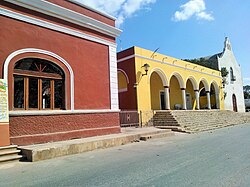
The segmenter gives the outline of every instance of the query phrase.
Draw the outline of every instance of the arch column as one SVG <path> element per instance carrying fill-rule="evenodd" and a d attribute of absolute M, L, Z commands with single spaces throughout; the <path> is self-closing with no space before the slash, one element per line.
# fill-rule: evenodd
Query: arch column
<path fill-rule="evenodd" d="M 199 110 L 200 110 L 200 101 L 199 94 L 199 90 L 194 90 L 195 94 L 196 102 L 196 109 Z"/>
<path fill-rule="evenodd" d="M 216 109 L 220 109 L 220 100 L 219 93 L 216 93 Z"/>
<path fill-rule="evenodd" d="M 210 92 L 208 91 L 206 91 L 207 97 L 207 105 L 209 110 L 211 110 L 211 105 L 210 96 Z"/>
<path fill-rule="evenodd" d="M 166 107 L 167 110 L 170 110 L 170 100 L 169 91 L 169 87 L 168 86 L 164 86 L 165 97 Z"/>
<path fill-rule="evenodd" d="M 183 105 L 182 109 L 185 110 L 187 110 L 186 101 L 186 89 L 185 88 L 181 88 L 182 92 L 182 99 Z"/>

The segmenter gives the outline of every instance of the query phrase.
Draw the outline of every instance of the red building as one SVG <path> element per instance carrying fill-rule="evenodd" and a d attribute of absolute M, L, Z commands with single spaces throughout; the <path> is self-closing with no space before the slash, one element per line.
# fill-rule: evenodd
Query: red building
<path fill-rule="evenodd" d="M 91 8 L 72 0 L 0 0 L 0 76 L 8 82 L 10 125 L 9 123 L 10 143 L 22 145 L 72 139 L 120 132 L 118 101 L 116 55 L 116 45 L 115 38 L 122 32 L 115 27 L 115 18 L 104 13 Z M 0 127 L 0 136 L 4 136 L 5 131 Z"/>

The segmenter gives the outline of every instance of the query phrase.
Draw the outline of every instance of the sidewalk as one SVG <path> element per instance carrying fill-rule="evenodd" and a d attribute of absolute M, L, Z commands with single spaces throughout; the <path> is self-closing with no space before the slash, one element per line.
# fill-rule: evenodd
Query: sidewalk
<path fill-rule="evenodd" d="M 126 144 L 139 141 L 141 139 L 146 140 L 150 138 L 157 138 L 169 136 L 174 135 L 173 131 L 166 129 L 158 129 L 154 127 L 149 127 L 139 128 L 129 127 L 127 128 L 122 128 L 121 133 L 101 136 L 91 137 L 87 138 L 70 140 L 64 141 L 32 145 L 26 146 L 22 146 L 18 147 L 22 152 L 22 154 L 26 156 L 28 161 L 33 162 L 43 160 L 50 159 L 62 156 L 80 153 L 89 151 L 117 146 Z"/>

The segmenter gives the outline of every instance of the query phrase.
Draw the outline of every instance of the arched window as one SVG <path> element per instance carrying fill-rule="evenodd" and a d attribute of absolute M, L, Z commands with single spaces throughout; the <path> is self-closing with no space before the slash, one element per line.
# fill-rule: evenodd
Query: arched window
<path fill-rule="evenodd" d="M 55 64 L 49 61 L 43 59 L 31 58 L 26 58 L 21 60 L 20 60 L 15 64 L 13 74 L 14 87 L 13 98 L 13 105 L 14 109 L 32 110 L 33 109 L 37 110 L 50 109 L 65 109 L 65 83 L 64 79 L 65 75 L 61 68 Z"/>
<path fill-rule="evenodd" d="M 232 67 L 230 67 L 230 79 L 231 81 L 235 81 L 236 79 L 234 75 Z"/>
<path fill-rule="evenodd" d="M 127 74 L 126 75 L 125 71 L 118 69 L 118 91 L 119 93 L 128 91 L 128 87 L 129 81 Z"/>

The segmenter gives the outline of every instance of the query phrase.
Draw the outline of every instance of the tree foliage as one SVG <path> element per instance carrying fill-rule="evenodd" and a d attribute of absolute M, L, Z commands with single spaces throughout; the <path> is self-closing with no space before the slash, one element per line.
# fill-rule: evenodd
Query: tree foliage
<path fill-rule="evenodd" d="M 225 68 L 227 67 L 222 67 L 221 70 L 221 76 L 223 77 L 227 77 L 227 76 L 229 73 L 227 69 Z"/>
<path fill-rule="evenodd" d="M 209 68 L 216 70 L 218 70 L 218 62 L 214 59 L 210 58 L 210 59 L 203 58 L 200 58 L 196 59 L 184 59 L 184 61 L 190 62 L 195 64 L 203 66 Z"/>
<path fill-rule="evenodd" d="M 250 85 L 245 85 L 247 86 L 243 86 L 244 98 L 246 99 L 250 99 Z"/>

